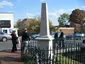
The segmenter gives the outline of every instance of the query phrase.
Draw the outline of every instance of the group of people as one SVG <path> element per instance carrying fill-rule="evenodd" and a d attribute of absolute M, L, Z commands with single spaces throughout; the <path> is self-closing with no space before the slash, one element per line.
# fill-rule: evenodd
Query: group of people
<path fill-rule="evenodd" d="M 22 46 L 21 51 L 27 49 L 24 47 L 28 46 L 28 40 L 30 40 L 29 33 L 28 35 L 27 28 L 25 28 L 22 34 L 22 38 L 21 41 L 22 39 L 21 44 L 21 48 Z M 19 40 L 16 34 L 16 31 L 13 31 L 11 35 L 12 37 L 12 48 L 11 52 L 16 52 L 17 50 L 17 45 L 19 42 Z M 21 52 L 24 53 L 24 52 L 25 51 Z"/>
<path fill-rule="evenodd" d="M 28 35 L 27 28 L 25 28 L 22 34 L 22 38 L 20 42 L 21 42 L 21 52 L 22 54 L 26 52 L 27 51 L 28 43 L 30 40 L 29 33 Z M 60 30 L 60 34 L 58 38 L 58 32 L 55 33 L 54 37 L 56 41 L 54 45 L 57 43 L 59 46 L 60 47 L 64 47 L 64 32 L 63 34 L 62 30 Z M 16 31 L 13 31 L 11 35 L 12 37 L 12 46 L 13 44 L 11 52 L 16 52 L 17 51 L 17 47 L 18 41 L 19 40 L 17 36 L 16 35 Z"/>
<path fill-rule="evenodd" d="M 21 48 L 22 46 L 21 51 L 22 54 L 26 52 L 27 49 L 26 49 L 28 45 L 28 43 L 30 40 L 29 33 L 28 35 L 27 28 L 25 28 L 22 34 L 22 37 L 21 41 L 22 39 L 21 44 Z M 64 47 L 64 32 L 63 34 L 62 30 L 60 30 L 60 36 L 58 38 L 58 32 L 55 33 L 54 37 L 56 41 L 56 42 L 59 46 L 60 47 Z M 17 44 L 19 43 L 18 39 L 19 40 L 16 34 L 16 31 L 13 31 L 11 35 L 12 37 L 12 46 L 13 44 L 11 52 L 16 52 L 17 50 Z M 55 44 L 54 43 L 54 45 L 55 45 Z"/>
<path fill-rule="evenodd" d="M 57 43 L 59 46 L 60 47 L 64 47 L 64 32 L 63 34 L 62 30 L 60 30 L 60 35 L 58 37 L 58 32 L 55 33 L 54 37 L 56 42 L 55 41 L 55 45 Z"/>

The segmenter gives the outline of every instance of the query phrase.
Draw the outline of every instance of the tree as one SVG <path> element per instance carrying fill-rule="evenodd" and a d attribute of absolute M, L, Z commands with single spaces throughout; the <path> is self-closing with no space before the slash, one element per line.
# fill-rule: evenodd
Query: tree
<path fill-rule="evenodd" d="M 83 23 L 85 23 L 85 11 L 84 10 L 80 10 L 84 16 Z"/>
<path fill-rule="evenodd" d="M 64 23 L 69 21 L 69 16 L 70 18 L 69 14 L 63 13 L 64 14 L 60 15 L 59 19 L 58 17 L 59 26 L 61 26 L 61 27 L 66 25 Z"/>
<path fill-rule="evenodd" d="M 84 10 L 80 10 L 84 16 L 85 18 L 85 11 Z"/>
<path fill-rule="evenodd" d="M 85 21 L 83 20 L 85 16 L 85 11 L 77 9 L 73 10 L 70 16 L 70 18 L 71 26 L 75 27 L 75 32 L 80 32 L 82 27 L 81 28 L 82 25 Z"/>
<path fill-rule="evenodd" d="M 39 26 L 40 28 L 40 19 L 34 19 L 36 18 L 32 19 L 28 19 L 29 24 L 28 29 L 31 33 L 39 33 L 40 30 Z"/>
<path fill-rule="evenodd" d="M 49 20 L 49 21 L 50 33 L 57 31 L 56 30 L 55 26 L 52 25 L 52 21 Z"/>
<path fill-rule="evenodd" d="M 75 23 L 82 24 L 83 23 L 84 15 L 81 11 L 82 10 L 76 9 L 74 10 L 73 10 L 71 15 L 70 16 L 70 21 Z"/>
<path fill-rule="evenodd" d="M 27 19 L 29 18 L 25 19 L 21 20 L 23 21 L 19 20 L 18 21 L 16 24 L 16 26 L 19 30 L 19 32 L 22 32 L 23 30 L 23 28 L 27 28 L 30 33 L 39 33 L 40 31 L 40 18 L 35 19 L 37 18 Z M 50 26 L 49 24 L 51 31 L 52 31 L 56 30 L 54 28 L 56 27 L 53 27 L 52 23 L 49 19 L 49 22 Z"/>

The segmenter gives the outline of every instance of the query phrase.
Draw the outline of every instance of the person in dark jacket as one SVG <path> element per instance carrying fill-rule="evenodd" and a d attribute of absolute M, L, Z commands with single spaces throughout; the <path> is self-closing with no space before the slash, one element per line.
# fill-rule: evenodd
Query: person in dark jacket
<path fill-rule="evenodd" d="M 58 37 L 58 32 L 56 32 L 54 36 L 55 39 L 59 38 Z"/>
<path fill-rule="evenodd" d="M 13 52 L 17 51 L 17 45 L 16 47 L 17 43 L 18 36 L 17 38 L 16 34 L 14 30 L 11 35 L 12 37 L 12 46 L 13 44 L 11 52 Z"/>
<path fill-rule="evenodd" d="M 27 51 L 28 47 L 28 43 L 30 40 L 29 33 L 28 35 L 27 28 L 25 28 L 23 34 L 22 32 L 22 37 L 21 50 L 22 54 L 26 53 L 28 50 Z"/>
<path fill-rule="evenodd" d="M 28 41 L 30 41 L 30 39 L 29 35 L 27 31 L 27 28 L 25 28 L 23 34 L 22 32 L 22 36 L 21 49 L 21 59 L 24 60 L 24 56 L 23 56 L 27 51 L 28 53 Z"/>
<path fill-rule="evenodd" d="M 25 41 L 31 40 L 30 39 L 30 38 L 26 28 L 25 28 L 23 33 L 22 36 L 22 42 Z"/>
<path fill-rule="evenodd" d="M 58 33 L 57 31 L 54 35 L 54 39 L 53 46 L 54 50 L 53 48 L 53 52 L 55 55 L 55 49 L 57 48 L 58 42 Z"/>
<path fill-rule="evenodd" d="M 60 47 L 64 47 L 64 32 L 63 34 L 62 30 L 60 30 L 60 34 L 59 39 L 60 40 L 59 45 Z"/>

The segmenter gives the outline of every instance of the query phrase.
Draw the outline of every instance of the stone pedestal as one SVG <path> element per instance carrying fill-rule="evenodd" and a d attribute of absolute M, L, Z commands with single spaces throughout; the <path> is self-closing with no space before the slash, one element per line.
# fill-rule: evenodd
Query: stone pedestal
<path fill-rule="evenodd" d="M 48 53 L 48 58 L 49 58 L 51 54 L 51 58 L 52 60 L 53 52 L 53 38 L 50 36 L 47 38 L 40 37 L 36 39 L 39 41 L 37 43 L 40 49 L 48 50 L 44 52 Z M 50 38 L 49 39 L 49 37 L 50 37 Z"/>

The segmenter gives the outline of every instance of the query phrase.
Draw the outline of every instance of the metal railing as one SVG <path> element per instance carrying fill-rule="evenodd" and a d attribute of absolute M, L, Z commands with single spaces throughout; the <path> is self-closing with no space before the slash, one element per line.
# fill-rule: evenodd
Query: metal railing
<path fill-rule="evenodd" d="M 41 49 L 37 46 L 39 45 L 35 43 L 37 43 L 37 40 L 31 40 L 29 43 L 28 48 L 28 52 L 24 54 L 24 61 L 28 63 L 26 64 L 85 64 L 85 51 L 84 53 L 85 47 L 81 47 L 83 46 L 81 44 L 83 43 L 77 42 L 71 41 L 73 42 L 70 41 L 66 42 L 68 41 L 64 41 L 64 47 L 62 47 L 62 43 L 60 46 L 59 44 L 60 40 L 57 40 L 57 43 L 56 40 L 53 40 L 53 45 L 54 43 L 53 50 L 48 50 L 48 48 L 42 49 Z M 52 60 L 49 56 L 48 58 L 48 51 L 53 51 L 53 57 Z"/>

